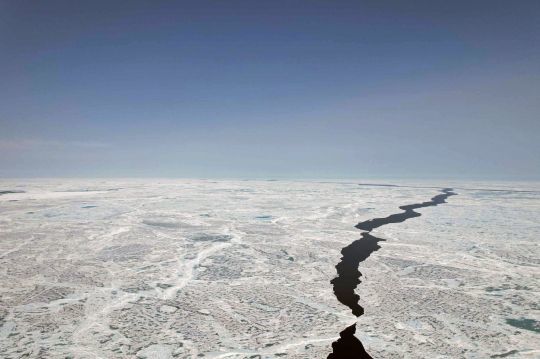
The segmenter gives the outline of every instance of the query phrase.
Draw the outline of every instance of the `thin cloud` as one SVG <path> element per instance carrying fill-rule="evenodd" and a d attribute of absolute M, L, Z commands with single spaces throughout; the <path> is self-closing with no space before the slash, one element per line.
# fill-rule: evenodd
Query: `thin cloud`
<path fill-rule="evenodd" d="M 95 141 L 64 141 L 52 140 L 30 139 L 16 139 L 14 140 L 0 139 L 0 150 L 9 151 L 41 150 L 66 150 L 72 148 L 98 149 L 111 147 L 111 144 Z"/>

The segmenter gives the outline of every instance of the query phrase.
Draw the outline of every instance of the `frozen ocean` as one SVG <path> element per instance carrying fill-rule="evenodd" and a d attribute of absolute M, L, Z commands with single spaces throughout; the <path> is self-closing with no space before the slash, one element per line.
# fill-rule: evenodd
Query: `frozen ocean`
<path fill-rule="evenodd" d="M 540 280 L 540 183 L 371 181 L 247 181 L 177 180 L 61 180 L 0 180 L 0 358 L 327 358 L 343 330 L 356 324 L 355 336 L 372 358 L 538 358 L 540 354 L 539 284 Z M 419 214 L 400 222 L 388 223 L 370 230 L 379 247 L 362 260 L 356 257 L 361 283 L 347 289 L 364 311 L 360 316 L 336 297 L 333 286 L 343 249 L 360 239 L 366 229 L 355 228 L 356 224 L 404 212 L 398 207 L 426 203 L 448 187 L 455 193 L 442 203 L 413 209 Z"/>

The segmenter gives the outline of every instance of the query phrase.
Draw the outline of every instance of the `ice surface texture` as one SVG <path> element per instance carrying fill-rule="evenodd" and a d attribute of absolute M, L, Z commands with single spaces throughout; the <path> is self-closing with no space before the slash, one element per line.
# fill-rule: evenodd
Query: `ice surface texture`
<path fill-rule="evenodd" d="M 340 331 L 351 325 L 351 310 L 337 300 L 329 283 L 335 275 L 341 252 L 359 232 L 351 224 L 389 216 L 403 203 L 420 203 L 431 197 L 436 189 L 400 187 L 370 187 L 351 182 L 220 181 L 197 180 L 1 180 L 0 191 L 18 192 L 0 194 L 0 358 L 196 358 L 326 358 Z M 506 357 L 535 357 L 538 353 L 537 312 L 540 198 L 537 184 L 495 183 L 449 183 L 458 193 L 447 205 L 414 210 L 424 214 L 416 219 L 375 228 L 369 235 L 385 239 L 381 249 L 362 262 L 361 305 L 367 309 L 354 330 L 343 333 L 358 338 L 369 354 L 376 358 L 483 358 L 510 353 Z M 413 186 L 439 187 L 441 183 L 407 183 Z"/>

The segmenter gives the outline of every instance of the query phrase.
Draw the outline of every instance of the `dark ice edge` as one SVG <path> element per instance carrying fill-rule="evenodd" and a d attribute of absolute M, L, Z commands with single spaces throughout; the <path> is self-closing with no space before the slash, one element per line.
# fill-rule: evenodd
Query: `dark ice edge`
<path fill-rule="evenodd" d="M 405 212 L 395 214 L 382 218 L 377 218 L 358 223 L 355 227 L 363 231 L 360 238 L 342 249 L 342 257 L 340 262 L 336 265 L 337 277 L 331 281 L 335 295 L 338 301 L 350 308 L 352 312 L 357 318 L 364 314 L 364 308 L 358 304 L 360 297 L 355 292 L 356 287 L 361 283 L 360 277 L 362 275 L 358 269 L 360 263 L 366 259 L 374 252 L 381 248 L 378 243 L 385 240 L 373 236 L 369 233 L 374 229 L 390 223 L 401 223 L 408 219 L 421 216 L 415 209 L 439 205 L 445 203 L 447 198 L 455 194 L 452 188 L 444 188 L 439 195 L 434 196 L 430 201 L 398 207 Z M 361 342 L 354 334 L 356 330 L 356 324 L 352 324 L 340 333 L 340 338 L 332 344 L 333 352 L 328 355 L 327 359 L 335 359 L 372 358 L 365 350 Z"/>

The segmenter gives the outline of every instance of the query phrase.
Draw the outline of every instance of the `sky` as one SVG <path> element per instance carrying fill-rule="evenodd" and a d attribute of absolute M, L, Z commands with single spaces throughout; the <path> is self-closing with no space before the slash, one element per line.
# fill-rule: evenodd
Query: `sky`
<path fill-rule="evenodd" d="M 412 1 L 279 1 L 13 1 L 0 1 L 0 177 L 172 177 L 221 178 L 374 178 L 540 180 L 540 1 L 442 1 L 438 0 Z"/>

